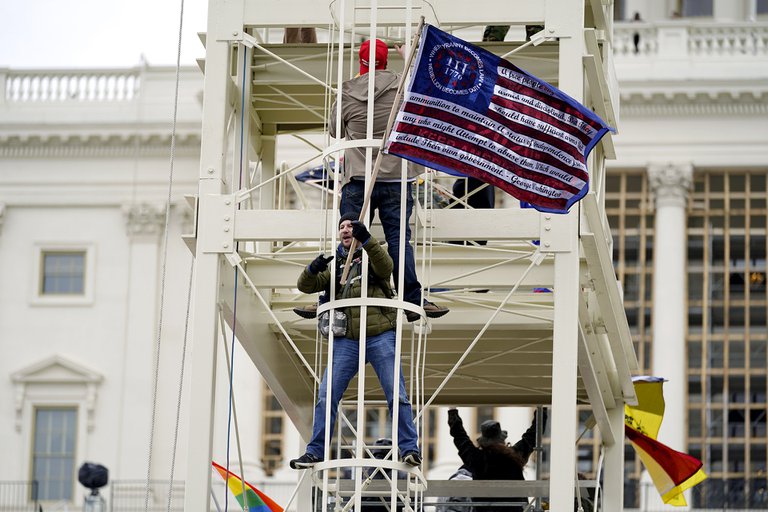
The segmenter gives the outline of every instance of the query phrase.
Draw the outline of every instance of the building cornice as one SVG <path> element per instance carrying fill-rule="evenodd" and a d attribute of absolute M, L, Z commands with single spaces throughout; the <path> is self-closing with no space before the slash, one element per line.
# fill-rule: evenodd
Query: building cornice
<path fill-rule="evenodd" d="M 52 158 L 112 157 L 119 158 L 168 155 L 171 147 L 171 134 L 162 134 L 138 136 L 134 135 L 85 135 L 81 134 L 64 136 L 49 133 L 44 135 L 27 134 L 27 135 L 0 136 L 0 158 Z M 175 153 L 181 156 L 195 156 L 199 154 L 201 141 L 199 133 L 182 133 L 175 136 Z"/>
<path fill-rule="evenodd" d="M 672 90 L 657 91 L 647 87 L 643 91 L 626 88 L 621 92 L 621 114 L 628 116 L 660 116 L 741 115 L 768 115 L 768 90 L 760 91 L 742 91 L 709 89 L 705 91 L 701 90 L 678 91 Z"/>

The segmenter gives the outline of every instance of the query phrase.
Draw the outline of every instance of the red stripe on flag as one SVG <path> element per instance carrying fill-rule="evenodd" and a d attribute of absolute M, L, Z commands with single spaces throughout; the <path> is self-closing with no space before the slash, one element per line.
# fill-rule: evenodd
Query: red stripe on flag
<path fill-rule="evenodd" d="M 405 112 L 439 120 L 485 137 L 511 150 L 518 152 L 523 149 L 530 149 L 513 142 L 503 135 L 484 126 L 467 120 L 460 116 L 434 108 L 407 102 L 402 107 Z M 583 156 L 577 149 L 558 138 L 541 132 L 528 126 L 513 122 L 490 110 L 486 117 L 499 124 L 506 125 L 514 124 L 516 133 L 547 144 L 565 153 L 575 161 L 583 163 Z M 553 157 L 557 163 L 551 164 L 575 176 L 584 181 L 588 181 L 588 174 L 582 169 L 571 166 Z M 399 124 L 394 131 L 399 131 Z"/>
<path fill-rule="evenodd" d="M 396 130 L 401 133 L 417 135 L 479 157 L 491 162 L 506 170 L 513 172 L 519 176 L 559 190 L 565 190 L 573 194 L 577 194 L 580 188 L 540 172 L 535 171 L 519 165 L 490 150 L 485 150 L 470 142 L 464 140 L 430 128 L 403 123 L 399 123 Z M 530 155 L 518 154 L 521 158 L 527 158 L 541 161 L 541 153 L 525 148 L 520 148 L 526 150 L 520 153 L 535 153 Z M 555 162 L 546 162 L 556 167 L 562 163 L 551 157 Z M 429 152 L 433 154 L 440 154 L 434 151 Z"/>
<path fill-rule="evenodd" d="M 389 150 L 404 156 L 429 161 L 445 167 L 482 180 L 491 184 L 511 194 L 523 201 L 536 203 L 545 207 L 555 209 L 563 209 L 568 199 L 552 199 L 516 186 L 495 176 L 484 170 L 476 168 L 470 164 L 428 150 L 397 142 L 392 142 Z"/>
<path fill-rule="evenodd" d="M 498 95 L 493 95 L 490 102 L 505 108 L 539 120 L 546 123 L 580 141 L 585 146 L 589 143 L 590 137 L 577 130 L 576 128 L 526 104 L 517 102 Z"/>

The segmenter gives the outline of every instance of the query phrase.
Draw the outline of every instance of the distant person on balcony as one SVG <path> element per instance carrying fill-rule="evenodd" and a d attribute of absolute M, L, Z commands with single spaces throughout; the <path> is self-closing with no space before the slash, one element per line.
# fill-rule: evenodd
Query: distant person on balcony
<path fill-rule="evenodd" d="M 506 444 L 507 430 L 502 430 L 498 421 L 488 420 L 480 424 L 481 435 L 477 440 L 477 447 L 472 441 L 465 430 L 457 409 L 451 408 L 448 412 L 448 423 L 453 440 L 464 466 L 472 475 L 474 480 L 524 480 L 523 469 L 536 446 L 537 415 L 535 412 L 532 424 L 523 434 L 520 440 L 513 445 Z M 479 505 L 474 507 L 475 512 L 522 512 L 526 503 L 520 498 L 512 498 L 488 497 L 490 498 L 475 498 L 472 502 L 510 502 L 521 501 L 521 506 L 507 506 Z M 546 425 L 546 409 L 543 414 L 542 425 Z"/>
<path fill-rule="evenodd" d="M 375 298 L 390 298 L 389 282 L 393 267 L 393 260 L 369 232 L 365 225 L 357 221 L 357 215 L 348 213 L 341 217 L 339 225 L 339 244 L 335 256 L 318 255 L 303 271 L 297 281 L 297 288 L 306 294 L 330 290 L 331 272 L 327 265 L 334 259 L 337 267 L 335 292 L 336 300 L 360 297 L 362 293 L 362 252 L 366 252 L 369 258 L 367 296 Z M 357 374 L 360 342 L 361 307 L 338 308 L 329 326 L 334 335 L 331 390 L 330 421 L 331 433 L 334 427 L 339 403 L 350 382 Z M 391 414 L 394 404 L 394 376 L 395 364 L 400 364 L 395 358 L 395 337 L 396 309 L 380 306 L 368 306 L 366 321 L 366 362 L 370 363 L 377 375 Z M 401 369 L 398 388 L 397 405 L 399 413 L 398 426 L 398 446 L 403 462 L 412 466 L 419 466 L 422 460 L 418 444 L 418 436 L 413 420 L 413 415 Z M 318 399 L 314 413 L 312 436 L 304 455 L 290 461 L 290 467 L 294 469 L 310 468 L 323 459 L 326 433 L 325 424 L 328 372 L 326 368 L 318 393 Z M 354 254 L 347 282 L 344 286 L 339 282 L 353 239 L 359 242 Z"/>
<path fill-rule="evenodd" d="M 634 53 L 638 54 L 640 50 L 640 35 L 639 31 L 635 31 L 633 35 L 633 39 Z M 635 22 L 641 22 L 643 21 L 639 12 L 635 12 L 632 21 Z"/>
<path fill-rule="evenodd" d="M 470 195 L 464 200 L 469 208 L 476 209 L 493 209 L 495 206 L 495 188 L 491 185 L 471 176 L 464 178 L 458 178 L 454 183 L 452 189 L 452 195 L 458 199 Z M 465 208 L 464 203 L 457 203 L 452 208 Z M 474 241 L 479 245 L 486 245 L 488 241 L 482 240 Z M 464 245 L 464 243 L 460 241 L 454 241 L 453 243 Z"/>

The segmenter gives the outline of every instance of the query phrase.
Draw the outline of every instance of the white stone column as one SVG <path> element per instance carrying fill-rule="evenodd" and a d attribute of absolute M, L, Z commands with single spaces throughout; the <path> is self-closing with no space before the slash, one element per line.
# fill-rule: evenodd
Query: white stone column
<path fill-rule="evenodd" d="M 138 450 L 130 443 L 138 438 L 149 442 L 153 395 L 154 365 L 156 358 L 157 303 L 159 288 L 159 266 L 160 242 L 165 222 L 165 205 L 148 203 L 126 205 L 123 209 L 129 243 L 128 266 L 128 283 L 114 283 L 118 286 L 127 285 L 125 313 L 125 324 L 122 343 L 122 365 L 119 376 L 121 389 L 121 395 L 118 425 L 120 432 L 116 433 L 117 447 L 115 478 L 123 478 L 146 474 L 147 455 L 146 450 Z M 168 459 L 160 454 L 164 451 L 162 443 L 154 442 L 153 447 L 153 471 L 159 466 L 154 463 L 159 458 L 164 461 Z M 155 436 L 159 435 L 156 427 Z"/>
<path fill-rule="evenodd" d="M 536 409 L 527 407 L 500 407 L 496 408 L 495 419 L 499 421 L 502 429 L 508 432 L 507 443 L 514 444 L 520 439 L 522 435 L 530 426 L 533 418 L 533 414 Z M 535 469 L 536 455 L 533 454 L 524 469 L 525 479 L 534 480 L 536 474 Z"/>
<path fill-rule="evenodd" d="M 447 422 L 448 412 L 449 407 L 440 407 L 436 409 L 435 426 L 435 460 L 430 468 L 428 478 L 433 479 L 447 479 L 460 467 L 462 463 L 453 442 Z M 467 428 L 467 420 L 470 419 L 470 412 L 465 408 L 461 408 L 460 414 L 465 423 L 465 428 Z"/>
<path fill-rule="evenodd" d="M 687 318 L 686 309 L 686 208 L 688 195 L 692 182 L 692 165 L 688 163 L 649 165 L 648 173 L 650 185 L 655 197 L 655 234 L 653 242 L 654 254 L 652 330 L 653 335 L 652 368 L 653 374 L 668 380 L 664 385 L 664 394 L 666 405 L 664 418 L 658 437 L 659 441 L 678 451 L 685 451 L 687 387 L 686 376 L 686 348 L 685 331 Z"/>

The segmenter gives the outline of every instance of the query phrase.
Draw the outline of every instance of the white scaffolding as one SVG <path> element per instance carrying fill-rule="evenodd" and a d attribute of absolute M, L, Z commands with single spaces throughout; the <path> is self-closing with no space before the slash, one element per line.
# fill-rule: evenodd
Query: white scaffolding
<path fill-rule="evenodd" d="M 201 162 L 194 234 L 186 239 L 195 255 L 191 405 L 185 510 L 209 510 L 211 445 L 218 320 L 219 310 L 305 440 L 310 437 L 318 361 L 327 356 L 327 346 L 316 341 L 315 322 L 296 319 L 290 308 L 316 298 L 299 297 L 294 289 L 298 273 L 317 253 L 317 246 L 335 240 L 334 204 L 323 209 L 311 208 L 303 199 L 291 169 L 280 169 L 275 160 L 277 134 L 324 130 L 330 99 L 341 79 L 351 77 L 358 35 L 405 39 L 420 17 L 446 31 L 486 25 L 544 26 L 535 46 L 514 42 L 480 43 L 499 56 L 517 49 L 514 62 L 587 105 L 614 127 L 618 118 L 617 88 L 611 62 L 612 1 L 607 0 L 482 0 L 471 5 L 457 0 L 362 1 L 272 0 L 210 0 L 206 46 Z M 500 483 L 497 496 L 509 496 L 518 487 L 521 496 L 549 496 L 550 510 L 571 510 L 576 478 L 577 404 L 590 404 L 605 450 L 602 490 L 604 510 L 623 510 L 623 407 L 635 400 L 631 377 L 638 367 L 611 260 L 611 237 L 603 207 L 605 159 L 614 157 L 610 133 L 590 155 L 591 192 L 564 216 L 513 207 L 488 210 L 430 208 L 428 201 L 415 204 L 413 219 L 419 277 L 424 287 L 440 288 L 439 301 L 452 309 L 450 315 L 433 322 L 409 324 L 399 320 L 403 370 L 412 386 L 411 400 L 418 409 L 430 405 L 551 405 L 551 459 L 561 462 L 546 482 Z M 315 27 L 336 44 L 278 44 L 269 41 L 273 31 L 286 27 Z M 357 386 L 351 385 L 346 397 L 381 401 L 383 394 L 370 370 Z M 324 491 L 359 499 L 362 484 L 358 476 L 351 489 L 319 478 Z M 419 471 L 407 490 L 426 489 L 423 496 L 441 496 L 441 482 L 422 484 Z M 342 145 L 317 150 L 319 155 L 331 160 Z M 456 241 L 488 240 L 488 246 L 450 244 Z M 289 207 L 288 192 L 297 194 L 301 207 Z M 406 469 L 404 465 L 392 460 L 381 464 L 390 469 Z M 241 287 L 234 321 L 234 288 Z M 533 288 L 549 288 L 553 293 L 533 293 Z M 379 492 L 395 494 L 396 483 Z M 475 493 L 471 482 L 464 487 L 468 496 Z M 310 510 L 310 504 L 300 501 L 298 510 Z M 423 185 L 429 187 L 435 175 L 429 174 Z M 392 55 L 390 67 L 403 66 Z"/>

